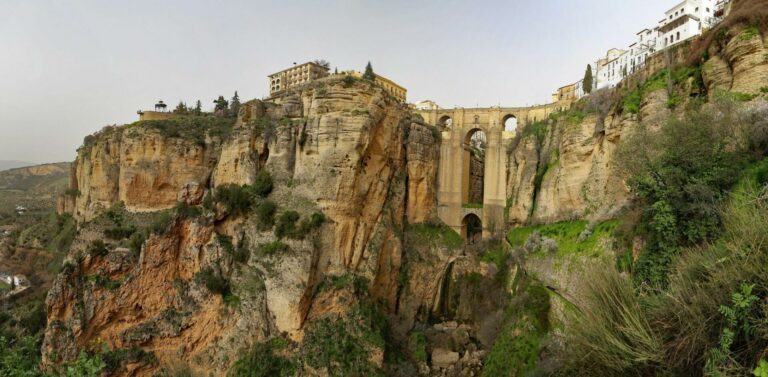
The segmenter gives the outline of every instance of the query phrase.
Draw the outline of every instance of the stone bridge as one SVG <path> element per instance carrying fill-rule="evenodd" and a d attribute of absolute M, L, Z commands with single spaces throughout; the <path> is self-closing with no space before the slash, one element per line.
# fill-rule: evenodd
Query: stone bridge
<path fill-rule="evenodd" d="M 487 238 L 495 234 L 501 234 L 506 228 L 504 213 L 506 209 L 507 193 L 507 147 L 516 134 L 530 124 L 545 119 L 552 113 L 567 109 L 571 102 L 561 101 L 552 104 L 530 107 L 508 107 L 439 109 L 433 110 L 414 110 L 429 124 L 443 126 L 438 177 L 438 215 L 442 221 L 458 232 L 470 243 L 482 238 Z"/>

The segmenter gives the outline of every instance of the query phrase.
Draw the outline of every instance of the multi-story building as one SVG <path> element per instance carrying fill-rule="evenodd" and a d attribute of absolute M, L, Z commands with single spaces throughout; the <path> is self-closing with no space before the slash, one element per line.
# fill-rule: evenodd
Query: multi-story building
<path fill-rule="evenodd" d="M 295 65 L 292 67 L 275 73 L 268 76 L 269 80 L 270 95 L 273 96 L 293 87 L 299 85 L 304 84 L 309 82 L 329 75 L 329 68 L 313 62 L 308 62 L 300 65 Z"/>
<path fill-rule="evenodd" d="M 552 96 L 552 102 L 565 101 L 572 101 L 576 99 L 576 83 L 572 84 L 566 85 L 565 86 L 558 88 L 556 92 Z"/>
<path fill-rule="evenodd" d="M 704 29 L 712 27 L 717 21 L 715 15 L 716 5 L 715 0 L 685 0 L 665 12 L 665 18 L 659 21 L 658 28 L 657 50 L 660 51 L 668 47 L 701 34 Z"/>
<path fill-rule="evenodd" d="M 390 94 L 401 102 L 406 102 L 407 90 L 403 87 L 391 80 L 378 74 L 375 74 L 375 82 L 380 85 Z M 358 71 L 351 70 L 349 71 L 344 71 L 337 74 L 342 75 L 347 75 L 352 76 L 358 78 L 362 78 L 363 74 Z"/>
<path fill-rule="evenodd" d="M 658 31 L 656 27 L 652 30 L 648 29 L 644 29 L 637 33 L 636 32 L 637 40 L 633 44 L 629 46 L 629 74 L 633 73 L 645 64 L 645 62 L 649 56 L 653 54 L 656 50 L 656 43 Z"/>
<path fill-rule="evenodd" d="M 605 57 L 600 59 L 595 63 L 596 73 L 594 76 L 595 83 L 595 89 L 599 89 L 607 87 L 613 87 L 624 78 L 624 72 L 623 68 L 626 67 L 627 57 L 626 58 L 627 51 L 622 49 L 612 48 L 607 53 Z"/>

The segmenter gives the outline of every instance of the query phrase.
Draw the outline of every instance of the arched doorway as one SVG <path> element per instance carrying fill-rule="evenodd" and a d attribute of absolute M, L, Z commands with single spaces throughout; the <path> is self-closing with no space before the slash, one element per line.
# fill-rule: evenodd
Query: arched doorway
<path fill-rule="evenodd" d="M 467 214 L 462 221 L 462 234 L 467 244 L 473 244 L 479 242 L 482 238 L 482 223 L 480 219 L 477 215 L 473 214 Z"/>
<path fill-rule="evenodd" d="M 463 148 L 464 147 L 462 204 L 466 207 L 473 208 L 482 208 L 484 196 L 485 155 L 487 144 L 487 140 L 485 132 L 478 127 L 469 131 L 465 136 Z"/>
<path fill-rule="evenodd" d="M 443 115 L 443 116 L 439 118 L 438 123 L 439 125 L 444 127 L 449 128 L 451 127 L 453 122 L 451 117 L 447 115 Z"/>
<path fill-rule="evenodd" d="M 509 132 L 514 132 L 517 130 L 518 124 L 517 118 L 513 115 L 511 114 L 507 114 L 502 120 L 502 124 L 504 124 L 504 131 Z"/>

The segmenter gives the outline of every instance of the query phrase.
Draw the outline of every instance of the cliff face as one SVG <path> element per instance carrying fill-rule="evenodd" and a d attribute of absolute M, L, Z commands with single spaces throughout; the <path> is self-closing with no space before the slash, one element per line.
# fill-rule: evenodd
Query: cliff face
<path fill-rule="evenodd" d="M 523 134 L 517 142 L 509 151 L 510 156 L 508 166 L 509 222 L 513 224 L 538 223 L 547 223 L 577 218 L 604 217 L 628 198 L 628 193 L 622 179 L 613 169 L 612 160 L 623 132 L 637 122 L 632 118 L 608 114 L 601 123 L 597 114 L 588 114 L 581 120 L 561 119 L 549 121 L 540 134 Z"/>
<path fill-rule="evenodd" d="M 159 130 L 148 127 L 110 127 L 105 129 L 80 149 L 73 168 L 72 188 L 80 193 L 74 197 L 64 198 L 73 204 L 59 204 L 63 208 L 73 208 L 73 214 L 78 219 L 87 221 L 92 219 L 106 209 L 122 201 L 130 211 L 155 211 L 170 208 L 176 204 L 179 191 L 186 183 L 193 182 L 205 185 L 209 179 L 220 153 L 219 138 L 205 140 L 204 145 L 180 138 L 163 136 Z"/>
<path fill-rule="evenodd" d="M 709 93 L 714 94 L 718 89 L 722 90 L 753 94 L 760 92 L 762 88 L 768 87 L 768 39 L 755 27 L 742 27 L 731 29 L 710 46 L 707 52 L 709 58 L 703 63 L 702 70 L 703 78 Z"/>
<path fill-rule="evenodd" d="M 102 341 L 111 349 L 138 349 L 155 354 L 158 364 L 128 362 L 117 374 L 152 375 L 160 365 L 187 364 L 193 369 L 221 375 L 253 344 L 283 334 L 300 343 L 308 324 L 327 315 L 346 312 L 351 304 L 331 301 L 317 289 L 328 277 L 352 273 L 367 278 L 372 297 L 393 313 L 398 301 L 405 221 L 422 222 L 433 218 L 439 135 L 430 127 L 411 120 L 410 113 L 379 88 L 365 82 L 346 83 L 334 78 L 289 94 L 278 104 L 255 101 L 244 104 L 233 129 L 225 136 L 190 140 L 141 124 L 105 130 L 90 140 L 77 156 L 72 181 L 79 194 L 67 197 L 81 229 L 64 270 L 54 283 L 47 300 L 49 318 L 43 347 L 45 364 L 51 367 Z M 107 242 L 106 251 L 93 248 L 93 240 L 103 239 L 104 210 L 122 202 L 126 211 L 141 216 L 155 216 L 149 212 L 173 208 L 179 199 L 193 196 L 192 204 L 198 204 L 204 190 L 213 192 L 227 184 L 252 184 L 261 169 L 266 169 L 275 178 L 275 188 L 269 198 L 278 205 L 278 214 L 294 209 L 303 217 L 321 211 L 327 219 L 322 227 L 304 240 L 283 240 L 286 248 L 277 254 L 262 252 L 264 246 L 277 240 L 271 230 L 264 230 L 256 216 L 227 216 L 203 211 L 202 217 L 177 217 L 163 232 L 152 234 L 135 252 L 124 247 L 125 241 Z M 231 296 L 212 294 L 199 275 L 209 271 L 228 280 Z M 251 251 L 247 263 L 233 257 L 233 247 Z M 434 287 L 423 295 L 435 297 Z"/>

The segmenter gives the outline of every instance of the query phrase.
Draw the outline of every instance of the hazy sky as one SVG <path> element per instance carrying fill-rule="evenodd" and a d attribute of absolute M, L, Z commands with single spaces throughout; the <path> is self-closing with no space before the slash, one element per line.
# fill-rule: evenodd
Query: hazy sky
<path fill-rule="evenodd" d="M 135 122 L 137 109 L 150 109 L 158 98 L 173 106 L 181 100 L 192 103 L 199 98 L 207 109 L 219 93 L 228 98 L 238 89 L 242 101 L 267 95 L 267 75 L 295 63 L 324 58 L 340 69 L 362 69 L 369 59 L 375 71 L 407 87 L 409 101 L 432 99 L 444 107 L 521 106 L 547 102 L 551 93 L 558 87 L 581 79 L 586 65 L 611 47 L 626 47 L 639 29 L 652 25 L 678 0 L 544 0 L 468 1 L 438 0 L 190 1 L 96 0 L 90 1 L 0 0 L 0 160 L 43 162 L 72 160 L 84 136 L 108 124 Z"/>

